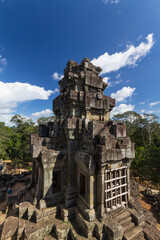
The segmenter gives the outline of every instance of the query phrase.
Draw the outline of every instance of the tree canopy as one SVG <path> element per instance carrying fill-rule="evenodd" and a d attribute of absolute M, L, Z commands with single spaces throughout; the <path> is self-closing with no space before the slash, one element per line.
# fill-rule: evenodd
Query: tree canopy
<path fill-rule="evenodd" d="M 12 127 L 8 127 L 2 122 L 0 122 L 0 130 L 1 134 L 0 139 L 0 159 L 11 159 L 12 161 L 16 161 L 18 160 L 22 162 L 31 161 L 32 161 L 30 153 L 30 135 L 33 133 L 38 133 L 38 128 L 38 124 L 46 124 L 55 120 L 55 116 L 49 117 L 42 117 L 37 120 L 37 124 L 36 124 L 30 119 L 16 114 L 11 118 L 11 122 L 13 125 Z"/>
<path fill-rule="evenodd" d="M 155 183 L 160 183 L 160 129 L 160 125 L 158 121 L 158 117 L 154 114 L 148 114 L 140 115 L 137 113 L 132 111 L 128 111 L 123 114 L 118 114 L 114 116 L 113 115 L 113 120 L 116 121 L 120 121 L 126 123 L 127 131 L 127 133 L 135 144 L 135 151 L 136 155 L 135 158 L 132 163 L 132 175 L 140 177 L 141 180 L 146 179 L 151 181 Z"/>

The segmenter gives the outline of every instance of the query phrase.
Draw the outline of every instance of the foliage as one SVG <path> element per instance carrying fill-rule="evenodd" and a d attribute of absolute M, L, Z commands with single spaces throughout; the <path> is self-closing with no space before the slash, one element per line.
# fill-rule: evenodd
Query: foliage
<path fill-rule="evenodd" d="M 16 162 L 31 161 L 30 150 L 29 151 L 30 135 L 32 133 L 36 133 L 38 128 L 34 124 L 31 119 L 28 119 L 19 115 L 14 115 L 11 120 L 11 121 L 14 125 L 14 127 L 6 127 L 4 123 L 0 123 L 0 130 L 1 134 L 0 139 L 0 158 L 5 159 L 10 159 Z"/>
<path fill-rule="evenodd" d="M 9 127 L 6 127 L 4 123 L 2 122 L 0 122 L 0 134 L 1 132 L 0 141 L 0 159 L 5 159 L 9 156 L 8 155 L 6 151 L 8 146 L 8 142 L 10 137 L 11 131 Z"/>
<path fill-rule="evenodd" d="M 11 118 L 11 123 L 15 124 L 14 125 L 13 127 L 8 127 L 2 122 L 0 122 L 0 130 L 1 134 L 0 139 L 0 159 L 11 159 L 14 163 L 18 165 L 22 165 L 22 163 L 29 161 L 31 161 L 30 148 L 30 135 L 33 133 L 38 133 L 38 125 L 35 125 L 35 124 L 32 120 L 21 116 L 17 114 Z M 38 124 L 46 124 L 49 122 L 53 122 L 55 118 L 55 116 L 51 116 L 53 117 L 46 117 L 48 118 L 42 117 L 37 120 Z"/>
<path fill-rule="evenodd" d="M 132 163 L 132 168 L 131 168 L 133 176 L 137 176 L 142 180 L 152 181 L 154 184 L 160 183 L 160 174 L 159 176 L 160 170 L 160 125 L 158 121 L 158 117 L 156 115 L 152 114 L 145 114 L 142 116 L 137 113 L 132 111 L 128 111 L 123 114 L 118 114 L 113 117 L 114 122 L 115 121 L 121 121 L 125 123 L 126 123 L 127 133 L 135 144 L 135 158 Z"/>
<path fill-rule="evenodd" d="M 54 122 L 55 118 L 55 116 L 50 116 L 52 117 L 42 117 L 37 120 L 38 124 L 42 124 L 43 125 L 44 124 L 45 125 L 49 122 Z"/>

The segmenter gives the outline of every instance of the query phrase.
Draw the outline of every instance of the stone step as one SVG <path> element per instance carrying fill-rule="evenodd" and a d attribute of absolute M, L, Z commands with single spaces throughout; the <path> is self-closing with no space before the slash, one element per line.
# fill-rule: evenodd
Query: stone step
<path fill-rule="evenodd" d="M 60 239 L 66 239 L 69 233 L 70 229 L 70 225 L 66 222 L 63 222 L 55 226 L 55 233 L 57 238 Z"/>
<path fill-rule="evenodd" d="M 93 222 L 89 222 L 87 221 L 79 210 L 80 209 L 75 208 L 75 220 L 77 225 L 81 232 L 81 236 L 82 234 L 87 238 L 89 238 L 91 236 L 95 226 L 95 223 Z"/>
<path fill-rule="evenodd" d="M 138 236 L 136 240 L 146 240 L 146 238 L 144 238 L 144 234 L 143 234 L 139 236 Z M 155 239 L 154 238 L 154 240 L 155 240 Z"/>
<path fill-rule="evenodd" d="M 128 217 L 125 219 L 124 219 L 121 221 L 119 223 L 124 226 L 129 224 L 132 220 L 132 217 L 130 216 Z"/>
<path fill-rule="evenodd" d="M 103 239 L 103 225 L 105 225 L 97 220 L 95 220 L 95 226 L 94 231 L 96 238 L 100 240 Z"/>
<path fill-rule="evenodd" d="M 47 236 L 43 239 L 46 240 L 56 240 L 58 239 L 50 235 L 48 236 Z"/>
<path fill-rule="evenodd" d="M 86 240 L 84 239 L 93 240 L 97 240 L 97 238 L 91 236 L 85 237 L 82 235 L 82 231 L 81 230 L 78 226 L 75 220 L 72 220 L 71 223 L 70 231 L 69 234 L 69 238 L 67 239 L 72 240 L 72 239 L 75 240 Z"/>
<path fill-rule="evenodd" d="M 120 209 L 118 212 L 114 213 L 115 214 L 111 217 L 114 219 L 118 216 L 122 214 L 127 210 L 125 209 Z"/>
<path fill-rule="evenodd" d="M 13 216 L 9 216 L 11 217 L 6 218 L 2 226 L 1 240 L 12 239 L 17 239 L 18 228 L 18 224 L 19 224 L 18 218 L 17 218 Z"/>
<path fill-rule="evenodd" d="M 157 226 L 153 225 L 146 224 L 143 230 L 144 232 L 144 236 L 146 239 L 150 239 L 159 240 L 160 238 L 160 231 L 155 227 Z"/>
<path fill-rule="evenodd" d="M 76 238 L 74 239 L 79 239 L 82 240 L 86 238 L 84 237 L 81 230 L 78 226 L 76 221 L 74 220 L 71 221 L 70 235 L 71 235 L 73 239 Z"/>
<path fill-rule="evenodd" d="M 115 221 L 119 223 L 120 222 L 129 217 L 130 217 L 130 213 L 131 212 L 125 211 L 121 213 L 115 217 L 114 218 Z"/>
<path fill-rule="evenodd" d="M 138 240 L 140 236 L 143 232 L 142 228 L 138 226 L 136 227 L 135 227 L 131 230 L 130 231 L 125 233 L 123 239 L 124 240 Z"/>
<path fill-rule="evenodd" d="M 97 238 L 91 236 L 91 237 L 86 238 L 89 240 L 97 240 Z"/>
<path fill-rule="evenodd" d="M 124 226 L 125 225 L 121 225 L 123 226 L 123 230 L 125 234 L 126 233 L 130 231 L 131 231 L 131 228 L 132 230 L 135 226 L 136 225 L 132 222 L 130 222 L 130 223 Z"/>
<path fill-rule="evenodd" d="M 55 232 L 55 227 L 53 227 L 53 228 L 49 235 L 47 236 L 45 236 L 44 240 L 56 240 L 54 239 L 58 240 L 57 239 Z"/>

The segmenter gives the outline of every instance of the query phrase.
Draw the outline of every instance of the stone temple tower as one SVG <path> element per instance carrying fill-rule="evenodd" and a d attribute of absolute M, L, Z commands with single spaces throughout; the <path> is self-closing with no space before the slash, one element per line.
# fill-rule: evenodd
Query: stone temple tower
<path fill-rule="evenodd" d="M 102 69 L 93 65 L 88 58 L 84 58 L 80 64 L 70 60 L 64 70 L 64 77 L 59 81 L 60 91 L 60 95 L 53 100 L 53 111 L 56 117 L 55 123 L 50 123 L 46 126 L 42 125 L 39 126 L 39 136 L 32 134 L 31 141 L 31 146 L 33 158 L 33 172 L 32 183 L 35 187 L 36 197 L 40 208 L 55 206 L 61 204 L 61 214 L 67 214 L 68 218 L 79 213 L 81 214 L 86 221 L 91 222 L 97 219 L 102 221 L 119 209 L 127 207 L 130 196 L 130 164 L 135 155 L 134 150 L 134 146 L 131 142 L 130 138 L 126 136 L 126 124 L 110 121 L 110 112 L 115 105 L 115 100 L 103 94 L 107 84 L 103 82 L 103 78 L 99 75 Z"/>
<path fill-rule="evenodd" d="M 33 134 L 31 137 L 31 149 L 33 160 L 32 182 L 25 189 L 20 191 L 17 196 L 12 196 L 8 198 L 7 217 L 0 225 L 0 239 L 5 240 L 11 239 L 24 240 L 49 240 L 53 239 L 64 240 L 146 240 L 160 240 L 160 233 L 156 227 L 157 222 L 150 212 L 143 208 L 138 201 L 139 192 L 136 183 L 132 181 L 130 185 L 130 164 L 135 155 L 134 150 L 134 146 L 126 135 L 126 124 L 110 121 L 110 112 L 115 105 L 115 100 L 107 96 L 104 96 L 104 90 L 107 86 L 100 75 L 101 69 L 93 65 L 87 57 L 79 64 L 73 61 L 69 61 L 64 71 L 64 77 L 59 81 L 60 93 L 58 97 L 53 100 L 53 111 L 56 117 L 54 122 L 50 122 L 46 125 L 39 125 L 39 134 Z"/>

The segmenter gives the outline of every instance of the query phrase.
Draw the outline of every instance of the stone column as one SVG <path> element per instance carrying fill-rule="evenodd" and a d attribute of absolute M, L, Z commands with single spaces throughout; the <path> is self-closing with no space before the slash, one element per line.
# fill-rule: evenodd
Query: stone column
<path fill-rule="evenodd" d="M 51 196 L 52 194 L 52 186 L 53 170 L 51 169 L 44 169 L 44 173 L 43 186 L 43 198 L 45 198 L 47 196 Z"/>
<path fill-rule="evenodd" d="M 128 202 L 130 199 L 130 168 L 131 162 L 128 162 L 127 165 L 127 178 L 128 192 Z"/>
<path fill-rule="evenodd" d="M 99 171 L 97 175 L 97 194 L 98 210 L 98 218 L 101 220 L 105 218 L 105 214 L 104 201 L 104 192 L 105 194 L 104 190 L 105 192 L 104 183 L 105 185 L 104 180 L 105 182 L 104 177 L 104 173 L 105 169 L 104 167 L 100 167 Z"/>
<path fill-rule="evenodd" d="M 33 163 L 32 172 L 32 184 L 33 182 L 35 186 L 36 185 L 36 181 L 37 175 L 36 171 L 37 171 L 36 163 L 36 159 L 33 159 Z"/>
<path fill-rule="evenodd" d="M 92 175 L 88 177 L 89 179 L 89 193 L 88 191 L 89 197 L 89 208 L 92 209 L 94 208 L 94 176 Z"/>
<path fill-rule="evenodd" d="M 38 198 L 41 199 L 43 195 L 43 168 L 42 167 L 38 167 L 38 183 L 37 188 Z"/>
<path fill-rule="evenodd" d="M 67 187 L 65 191 L 65 207 L 71 207 L 75 205 L 76 203 L 77 192 L 76 179 L 76 166 L 74 156 L 75 158 L 75 144 L 76 140 L 74 138 L 74 133 L 75 129 L 66 129 L 67 141 L 67 148 L 68 166 L 67 183 Z"/>

